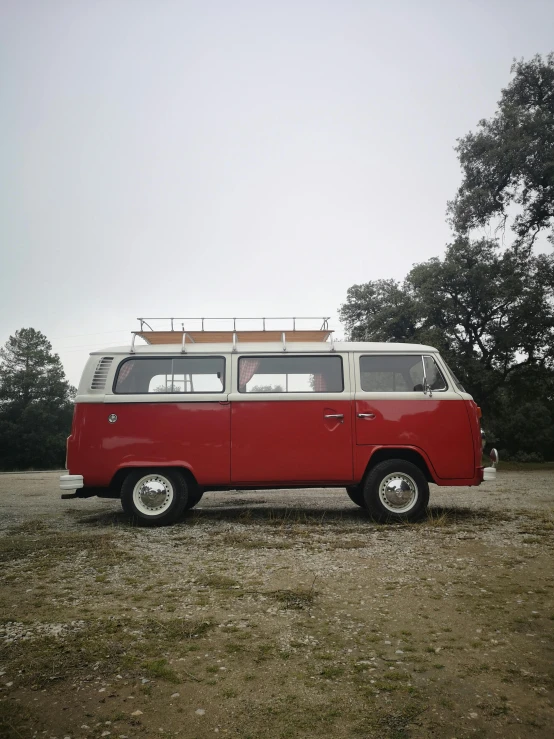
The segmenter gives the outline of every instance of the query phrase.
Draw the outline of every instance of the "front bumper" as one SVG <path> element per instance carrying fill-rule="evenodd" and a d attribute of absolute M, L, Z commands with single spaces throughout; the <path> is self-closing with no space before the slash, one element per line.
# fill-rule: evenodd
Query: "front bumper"
<path fill-rule="evenodd" d="M 74 490 L 78 489 L 83 488 L 84 484 L 83 475 L 68 475 L 70 474 L 60 476 L 60 488 L 63 490 Z"/>
<path fill-rule="evenodd" d="M 483 482 L 492 481 L 496 480 L 496 468 L 494 467 L 486 467 L 483 471 Z"/>

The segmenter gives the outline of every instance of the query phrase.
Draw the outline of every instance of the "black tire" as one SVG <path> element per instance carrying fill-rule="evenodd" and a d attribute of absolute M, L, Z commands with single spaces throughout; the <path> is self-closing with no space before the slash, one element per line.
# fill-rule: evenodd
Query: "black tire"
<path fill-rule="evenodd" d="M 199 503 L 203 496 L 204 491 L 201 487 L 196 487 L 196 489 L 189 487 L 189 491 L 188 500 L 186 506 L 186 510 L 190 510 Z"/>
<path fill-rule="evenodd" d="M 361 507 L 366 509 L 366 505 L 363 492 L 363 489 L 358 486 L 352 485 L 354 486 L 347 486 L 346 491 L 348 495 L 352 502 Z"/>
<path fill-rule="evenodd" d="M 378 521 L 414 521 L 420 519 L 425 513 L 429 500 L 429 486 L 423 473 L 416 465 L 401 459 L 391 459 L 377 464 L 367 475 L 363 489 L 366 506 L 371 516 Z"/>
<path fill-rule="evenodd" d="M 151 468 L 130 472 L 124 480 L 121 491 L 121 502 L 124 511 L 130 515 L 138 523 L 142 525 L 167 525 L 173 523 L 181 517 L 186 509 L 188 500 L 188 486 L 185 476 L 177 470 L 166 470 L 162 468 Z"/>

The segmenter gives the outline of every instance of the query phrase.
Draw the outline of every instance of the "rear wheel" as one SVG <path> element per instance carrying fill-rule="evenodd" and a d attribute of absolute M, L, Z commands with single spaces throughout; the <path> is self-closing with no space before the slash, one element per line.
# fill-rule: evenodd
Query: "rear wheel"
<path fill-rule="evenodd" d="M 361 507 L 364 508 L 366 507 L 364 496 L 363 489 L 357 486 L 347 486 L 346 491 L 348 495 L 352 502 Z"/>
<path fill-rule="evenodd" d="M 146 525 L 166 525 L 172 523 L 182 516 L 186 509 L 188 500 L 188 487 L 187 482 L 183 474 L 177 470 L 151 469 L 149 470 L 139 470 L 129 473 L 123 483 L 121 491 L 121 498 L 123 510 L 135 518 L 137 522 Z"/>
<path fill-rule="evenodd" d="M 187 502 L 186 506 L 186 510 L 190 510 L 199 503 L 205 491 L 201 488 L 197 487 L 196 489 L 189 489 L 189 493 Z"/>
<path fill-rule="evenodd" d="M 378 464 L 368 473 L 364 486 L 364 498 L 370 514 L 379 521 L 413 521 L 422 517 L 427 507 L 429 499 L 429 489 L 427 481 L 421 470 L 416 465 L 401 459 L 391 459 Z"/>

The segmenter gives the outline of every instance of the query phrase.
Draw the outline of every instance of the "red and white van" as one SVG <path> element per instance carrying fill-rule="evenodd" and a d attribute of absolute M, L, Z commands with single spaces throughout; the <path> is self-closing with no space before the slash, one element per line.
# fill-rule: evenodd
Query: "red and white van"
<path fill-rule="evenodd" d="M 145 321 L 137 334 L 148 343 L 93 352 L 86 364 L 76 397 L 72 430 L 67 445 L 67 474 L 61 477 L 61 489 L 77 491 L 61 497 L 120 497 L 124 510 L 140 521 L 162 524 L 173 522 L 198 502 L 206 490 L 345 487 L 350 498 L 380 520 L 414 520 L 423 514 L 429 501 L 429 482 L 442 486 L 473 486 L 496 476 L 494 467 L 483 469 L 480 411 L 434 348 L 417 344 L 332 342 L 326 321 L 318 331 L 294 329 L 285 331 L 265 330 L 265 326 L 260 331 L 150 331 Z"/>

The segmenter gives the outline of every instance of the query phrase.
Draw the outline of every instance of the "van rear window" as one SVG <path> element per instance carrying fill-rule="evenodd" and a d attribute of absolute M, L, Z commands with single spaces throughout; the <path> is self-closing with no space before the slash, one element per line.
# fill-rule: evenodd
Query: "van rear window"
<path fill-rule="evenodd" d="M 144 394 L 167 393 L 178 394 L 189 393 L 224 393 L 225 377 L 225 361 L 223 357 L 159 357 L 157 358 L 131 358 L 126 360 L 120 365 L 115 383 L 114 392 L 118 394 Z"/>
<path fill-rule="evenodd" d="M 392 355 L 370 356 L 360 357 L 361 389 L 366 392 L 422 392 L 424 387 L 424 371 L 423 362 L 425 361 L 425 375 L 432 390 L 446 390 L 446 382 L 433 358 L 428 356 Z"/>
<path fill-rule="evenodd" d="M 239 369 L 238 388 L 241 393 L 300 393 L 342 392 L 344 388 L 342 361 L 341 356 L 282 356 L 266 357 L 243 357 L 239 359 Z"/>

